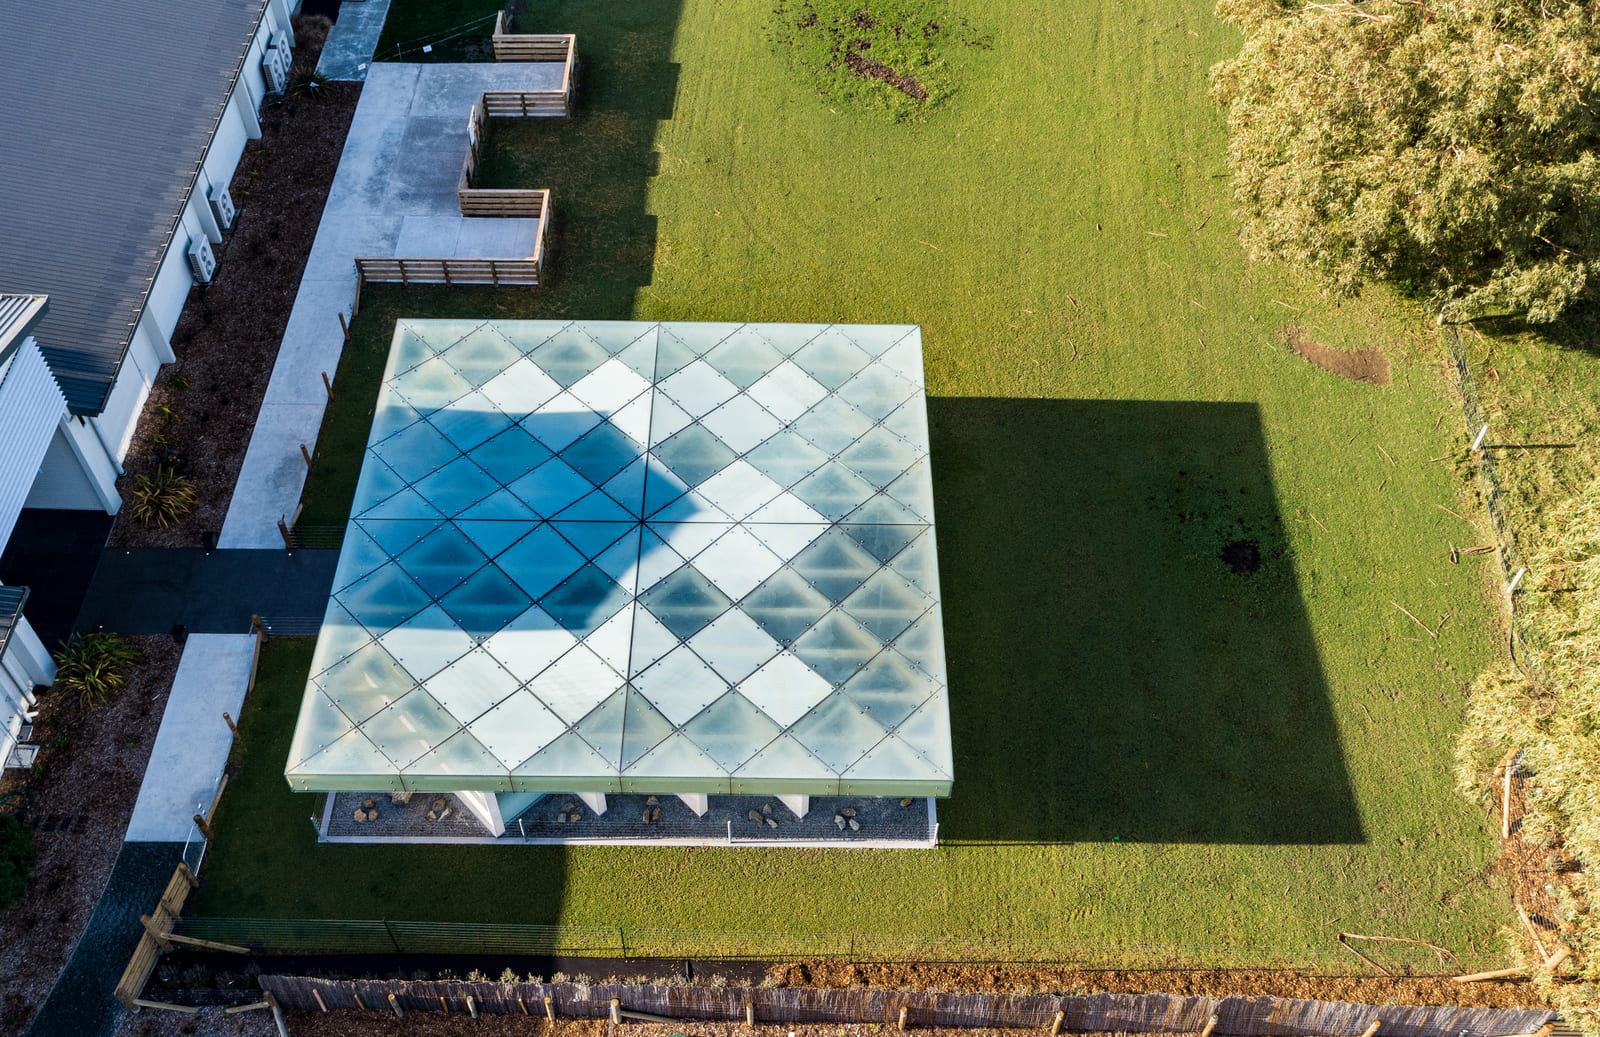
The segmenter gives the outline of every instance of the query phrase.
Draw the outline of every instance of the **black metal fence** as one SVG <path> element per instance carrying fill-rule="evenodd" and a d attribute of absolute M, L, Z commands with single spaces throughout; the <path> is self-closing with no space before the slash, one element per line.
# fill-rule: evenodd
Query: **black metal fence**
<path fill-rule="evenodd" d="M 375 980 L 325 980 L 294 976 L 262 975 L 260 986 L 286 1008 L 314 1012 L 346 1009 L 387 1013 L 481 1013 L 544 1016 L 546 997 L 557 1018 L 603 1018 L 611 1015 L 613 999 L 620 1010 L 680 1020 L 744 1021 L 748 1009 L 762 1023 L 897 1023 L 904 1009 L 907 1027 L 1049 1028 L 1060 1014 L 1062 1030 L 1094 1032 L 1198 1032 L 1215 1017 L 1214 1033 L 1242 1037 L 1355 1037 L 1380 1020 L 1380 1037 L 1496 1037 L 1533 1033 L 1555 1017 L 1549 1010 L 1385 1006 L 1265 997 L 1212 997 L 1151 994 L 1098 994 L 1077 996 L 907 992 L 860 988 L 818 989 L 601 984 Z"/>

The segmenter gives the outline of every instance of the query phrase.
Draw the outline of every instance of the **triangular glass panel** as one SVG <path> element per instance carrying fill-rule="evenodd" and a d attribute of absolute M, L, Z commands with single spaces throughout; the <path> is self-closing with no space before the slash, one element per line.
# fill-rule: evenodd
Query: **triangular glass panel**
<path fill-rule="evenodd" d="M 627 691 L 621 748 L 621 769 L 626 770 L 674 731 L 673 725 L 652 706 L 647 699 L 630 686 Z"/>
<path fill-rule="evenodd" d="M 533 528 L 534 523 L 502 520 L 498 521 L 458 519 L 455 524 L 478 549 L 490 557 L 500 554 Z"/>
<path fill-rule="evenodd" d="M 842 686 L 857 670 L 882 649 L 882 643 L 841 611 L 835 610 L 812 627 L 795 642 L 793 648 L 796 655 L 812 669 L 836 686 Z"/>
<path fill-rule="evenodd" d="M 353 524 L 363 530 L 390 556 L 398 556 L 442 524 L 440 520 L 420 520 L 416 519 L 378 520 L 359 519 Z"/>
<path fill-rule="evenodd" d="M 593 748 L 611 770 L 620 770 L 621 760 L 624 717 L 629 690 L 624 688 L 610 695 L 577 723 L 574 729 L 583 739 L 585 743 Z"/>
<path fill-rule="evenodd" d="M 790 729 L 790 734 L 836 772 L 843 773 L 887 735 L 885 729 L 844 696 L 833 696 L 824 700 Z"/>
<path fill-rule="evenodd" d="M 684 732 L 724 770 L 732 772 L 778 735 L 781 730 L 769 717 L 734 690 L 727 694 L 697 716 L 684 728 Z"/>

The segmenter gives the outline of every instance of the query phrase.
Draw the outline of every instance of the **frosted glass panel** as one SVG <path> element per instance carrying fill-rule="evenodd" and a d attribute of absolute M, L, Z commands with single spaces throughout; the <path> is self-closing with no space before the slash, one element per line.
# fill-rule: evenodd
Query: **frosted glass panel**
<path fill-rule="evenodd" d="M 601 322 L 404 320 L 397 329 L 332 594 L 286 771 L 295 788 L 609 792 L 946 794 L 953 779 L 919 330 L 915 327 Z"/>

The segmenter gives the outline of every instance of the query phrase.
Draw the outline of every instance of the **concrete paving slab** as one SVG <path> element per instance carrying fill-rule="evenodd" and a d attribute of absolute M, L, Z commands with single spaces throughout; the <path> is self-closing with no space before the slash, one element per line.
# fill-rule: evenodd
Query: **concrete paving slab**
<path fill-rule="evenodd" d="M 390 0 L 346 0 L 340 7 L 338 18 L 325 43 L 316 71 L 332 80 L 361 81 L 366 77 L 387 15 Z"/>
<path fill-rule="evenodd" d="M 384 211 L 409 215 L 444 215 L 453 210 L 459 215 L 458 187 L 468 144 L 466 119 L 430 116 L 408 118 L 401 146 L 402 159 L 391 176 L 384 197 Z"/>
<path fill-rule="evenodd" d="M 454 255 L 457 241 L 464 218 L 450 215 L 413 215 L 405 217 L 395 250 L 396 255 L 416 257 L 445 257 Z"/>
<path fill-rule="evenodd" d="M 298 448 L 301 442 L 314 443 L 325 404 L 281 404 L 268 402 L 260 410 L 219 541 L 220 548 L 281 548 L 284 544 L 276 522 L 294 513 L 308 472 Z"/>
<path fill-rule="evenodd" d="M 539 219 L 463 218 L 460 222 L 460 231 L 451 255 L 467 257 L 518 258 L 531 256 L 537 235 Z"/>
<path fill-rule="evenodd" d="M 198 634 L 190 637 L 184 650 L 125 838 L 130 842 L 184 842 L 189 836 L 194 814 L 207 808 L 228 757 L 232 738 L 220 715 L 225 711 L 237 718 L 246 693 L 255 650 L 255 636 L 247 634 Z"/>

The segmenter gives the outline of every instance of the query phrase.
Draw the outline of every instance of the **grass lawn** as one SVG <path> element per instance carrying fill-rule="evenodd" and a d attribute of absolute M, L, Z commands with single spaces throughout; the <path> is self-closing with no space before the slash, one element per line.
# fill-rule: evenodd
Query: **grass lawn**
<path fill-rule="evenodd" d="M 317 846 L 308 820 L 317 800 L 288 793 L 280 774 L 311 645 L 270 645 L 196 910 L 208 915 L 486 920 L 773 932 L 890 934 L 929 948 L 957 939 L 1034 957 L 1346 965 L 1333 940 L 1339 929 L 1433 939 L 1472 961 L 1492 958 L 1510 907 L 1490 869 L 1495 850 L 1484 811 L 1452 791 L 1452 753 L 1467 683 L 1498 649 L 1492 555 L 1449 560 L 1451 546 L 1487 543 L 1453 459 L 1463 433 L 1436 342 L 1420 315 L 1379 293 L 1336 307 L 1281 272 L 1244 263 L 1229 210 L 1222 121 L 1206 95 L 1205 70 L 1237 44 L 1204 0 L 971 0 L 961 10 L 995 45 L 951 56 L 959 93 L 920 124 L 826 103 L 768 49 L 769 0 L 631 4 L 552 0 L 537 6 L 535 29 L 577 32 L 584 65 L 582 112 L 571 121 L 495 125 L 481 175 L 494 186 L 551 186 L 556 216 L 552 284 L 536 292 L 368 289 L 317 452 L 303 522 L 343 523 L 393 322 L 402 315 L 921 323 L 924 330 L 957 769 L 937 852 L 884 852 Z M 1309 367 L 1279 343 L 1289 322 L 1333 347 L 1382 347 L 1394 367 L 1388 388 L 1346 382 Z M 465 23 L 493 5 L 396 0 L 390 31 L 413 36 L 424 16 Z M 1260 570 L 1241 574 L 1222 556 L 1234 541 L 1257 544 Z"/>

